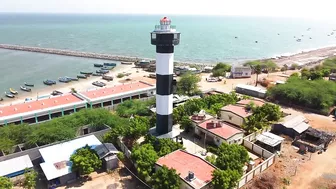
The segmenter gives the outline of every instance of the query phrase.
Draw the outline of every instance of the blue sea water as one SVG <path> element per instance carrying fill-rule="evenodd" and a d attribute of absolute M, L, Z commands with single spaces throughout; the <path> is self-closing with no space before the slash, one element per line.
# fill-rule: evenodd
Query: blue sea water
<path fill-rule="evenodd" d="M 239 61 L 271 57 L 288 53 L 294 53 L 304 50 L 334 45 L 336 41 L 335 35 L 330 35 L 336 27 L 336 22 L 293 18 L 242 17 L 204 16 L 181 16 L 171 15 L 172 22 L 181 33 L 181 44 L 175 48 L 175 59 L 181 61 L 215 63 L 219 61 L 233 63 Z M 150 33 L 161 17 L 157 15 L 70 15 L 44 14 L 0 14 L 0 43 L 7 44 L 13 44 L 94 52 L 141 57 L 155 58 L 155 47 L 150 44 Z M 92 66 L 92 63 L 103 62 L 99 60 L 24 52 L 0 50 L 0 90 L 13 86 L 19 86 L 24 81 L 40 82 L 47 77 L 54 79 L 63 75 L 75 76 L 78 71 Z M 297 42 L 296 38 L 301 38 L 302 42 Z"/>

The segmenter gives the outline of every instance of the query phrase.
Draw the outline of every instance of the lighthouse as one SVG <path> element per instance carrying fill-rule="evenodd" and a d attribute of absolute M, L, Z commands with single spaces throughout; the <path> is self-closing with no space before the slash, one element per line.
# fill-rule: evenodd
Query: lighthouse
<path fill-rule="evenodd" d="M 156 46 L 156 114 L 156 133 L 159 135 L 169 134 L 172 130 L 173 120 L 172 113 L 173 115 L 173 88 L 174 82 L 173 78 L 174 62 L 174 46 L 178 45 L 180 41 L 180 33 L 176 31 L 176 27 L 171 24 L 171 20 L 165 17 L 160 20 L 160 25 L 156 25 L 154 30 L 151 34 L 151 44 Z"/>

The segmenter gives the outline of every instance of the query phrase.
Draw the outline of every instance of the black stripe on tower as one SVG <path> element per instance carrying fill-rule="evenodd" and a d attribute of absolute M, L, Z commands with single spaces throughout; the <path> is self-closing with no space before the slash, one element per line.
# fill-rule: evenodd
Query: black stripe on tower
<path fill-rule="evenodd" d="M 156 46 L 156 52 L 159 53 L 174 53 L 174 46 Z"/>
<path fill-rule="evenodd" d="M 168 133 L 172 131 L 173 119 L 173 118 L 172 114 L 167 115 L 163 115 L 157 114 L 156 118 L 157 120 L 156 132 L 160 135 Z"/>
<path fill-rule="evenodd" d="M 174 53 L 174 34 L 157 34 L 156 37 L 156 52 L 159 53 Z"/>
<path fill-rule="evenodd" d="M 173 94 L 173 74 L 168 75 L 164 75 L 156 74 L 156 93 L 159 95 L 168 95 Z"/>

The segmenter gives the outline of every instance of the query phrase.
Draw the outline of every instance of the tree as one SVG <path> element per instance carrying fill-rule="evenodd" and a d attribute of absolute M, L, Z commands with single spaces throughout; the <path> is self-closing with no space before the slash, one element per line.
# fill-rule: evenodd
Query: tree
<path fill-rule="evenodd" d="M 269 103 L 265 103 L 263 106 L 254 108 L 253 114 L 263 114 L 262 116 L 266 118 L 267 121 L 277 121 L 281 118 L 282 114 L 280 107 L 280 106 L 273 104 Z"/>
<path fill-rule="evenodd" d="M 153 188 L 154 189 L 179 189 L 181 184 L 181 181 L 179 175 L 177 174 L 175 169 L 170 169 L 164 165 L 164 166 L 155 172 L 152 176 L 151 184 Z"/>
<path fill-rule="evenodd" d="M 161 157 L 166 155 L 170 153 L 179 149 L 183 149 L 184 148 L 183 145 L 171 139 L 167 138 L 159 139 L 150 135 L 146 135 L 144 144 L 145 143 L 147 144 L 151 144 L 154 148 L 154 149 L 157 153 L 158 156 Z"/>
<path fill-rule="evenodd" d="M 187 132 L 189 132 L 193 125 L 192 124 L 191 118 L 190 120 L 188 116 L 183 116 L 180 124 L 180 127 L 186 131 Z"/>
<path fill-rule="evenodd" d="M 70 160 L 73 164 L 72 165 L 72 171 L 74 172 L 78 171 L 80 175 L 87 175 L 93 172 L 97 169 L 100 169 L 102 165 L 102 161 L 100 159 L 95 150 L 91 149 L 87 144 L 86 146 L 77 150 L 76 151 L 72 156 L 71 154 Z"/>
<path fill-rule="evenodd" d="M 215 77 L 221 76 L 225 76 L 226 72 L 230 72 L 231 68 L 231 65 L 224 63 L 219 63 L 213 68 L 212 73 L 212 75 Z"/>
<path fill-rule="evenodd" d="M 237 186 L 237 183 L 240 178 L 241 178 L 241 174 L 238 171 L 234 170 L 223 170 L 217 169 L 212 172 L 212 184 L 214 188 L 215 189 L 231 189 Z"/>
<path fill-rule="evenodd" d="M 258 77 L 260 73 L 261 75 L 262 69 L 260 65 L 256 65 L 254 68 L 254 70 L 256 74 L 256 82 L 255 86 L 257 86 L 258 82 Z"/>
<path fill-rule="evenodd" d="M 269 126 L 268 122 L 267 121 L 266 115 L 263 113 L 259 114 L 254 114 L 248 117 L 245 124 L 243 125 L 244 131 L 245 129 L 248 133 L 252 133 L 254 132 L 259 131 Z"/>
<path fill-rule="evenodd" d="M 177 89 L 179 94 L 188 95 L 194 95 L 199 93 L 200 92 L 198 84 L 201 80 L 201 78 L 197 75 L 191 74 L 190 72 L 186 72 L 188 73 L 183 74 L 180 79 L 177 83 Z"/>
<path fill-rule="evenodd" d="M 132 153 L 131 158 L 136 164 L 136 168 L 138 173 L 141 178 L 146 179 L 150 176 L 155 163 L 158 159 L 159 158 L 154 148 L 151 144 L 143 144 L 145 145 L 138 146 L 134 146 L 132 150 Z"/>
<path fill-rule="evenodd" d="M 247 150 L 242 146 L 236 144 L 232 144 L 222 143 L 219 147 L 217 151 L 217 156 L 215 165 L 220 169 L 225 170 L 229 170 L 227 169 L 239 171 L 237 172 L 242 175 L 243 173 L 243 169 L 242 169 L 246 162 L 248 162 L 249 158 Z"/>
<path fill-rule="evenodd" d="M 131 118 L 130 123 L 130 125 L 127 130 L 125 134 L 125 136 L 130 138 L 136 140 L 142 136 L 146 135 L 148 132 L 150 125 L 149 119 L 146 117 L 135 116 L 134 118 Z"/>
<path fill-rule="evenodd" d="M 129 100 L 125 102 L 124 102 L 117 106 L 116 111 L 119 116 L 128 118 L 132 116 L 132 115 L 147 116 L 151 115 L 151 113 L 148 106 L 149 105 L 148 102 L 144 101 L 136 100 Z"/>
<path fill-rule="evenodd" d="M 10 179 L 6 177 L 1 177 L 0 175 L 0 188 L 3 189 L 11 189 L 13 188 L 13 184 L 10 180 Z"/>
<path fill-rule="evenodd" d="M 298 69 L 299 65 L 297 63 L 293 63 L 291 66 L 291 69 L 295 70 Z"/>
<path fill-rule="evenodd" d="M 39 174 L 36 171 L 32 170 L 26 169 L 24 175 L 25 179 L 23 183 L 24 188 L 29 189 L 35 189 L 37 176 Z"/>

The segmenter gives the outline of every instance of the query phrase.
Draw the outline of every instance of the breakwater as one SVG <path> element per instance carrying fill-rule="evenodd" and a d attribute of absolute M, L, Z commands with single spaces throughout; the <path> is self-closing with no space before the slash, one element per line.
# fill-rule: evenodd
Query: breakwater
<path fill-rule="evenodd" d="M 73 56 L 77 57 L 90 58 L 106 60 L 120 61 L 129 62 L 135 62 L 143 59 L 150 60 L 154 60 L 154 59 L 135 57 L 127 56 L 123 56 L 107 54 L 88 52 L 84 52 L 69 50 L 60 49 L 46 48 L 37 47 L 25 46 L 18 45 L 4 44 L 0 44 L 0 48 L 4 49 L 13 50 L 32 52 L 51 54 L 61 55 L 64 56 Z M 213 65 L 208 63 L 207 64 L 191 62 L 181 62 L 177 61 L 175 62 L 179 65 L 195 65 L 202 67 L 204 66 L 208 66 Z"/>

